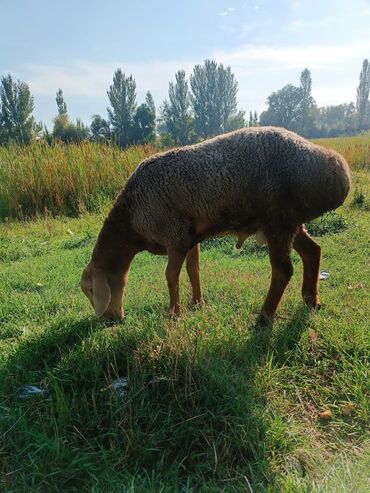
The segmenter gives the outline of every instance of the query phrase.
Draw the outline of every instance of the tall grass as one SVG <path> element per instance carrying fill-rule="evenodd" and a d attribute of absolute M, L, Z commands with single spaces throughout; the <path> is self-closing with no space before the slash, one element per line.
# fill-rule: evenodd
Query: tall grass
<path fill-rule="evenodd" d="M 35 143 L 27 147 L 12 146 L 8 148 L 0 147 L 0 220 L 9 219 L 26 219 L 46 214 L 57 215 L 76 215 L 84 211 L 95 212 L 104 202 L 112 200 L 122 188 L 125 182 L 140 161 L 154 153 L 155 149 L 150 146 L 136 146 L 123 151 L 111 146 L 93 143 L 84 143 L 77 145 L 64 145 L 59 143 L 49 146 L 44 143 Z M 342 154 L 354 169 L 370 169 L 370 134 L 361 136 L 326 139 L 318 139 L 314 141 L 324 146 L 334 148 Z"/>
<path fill-rule="evenodd" d="M 344 156 L 352 168 L 361 169 L 370 169 L 370 133 L 352 137 L 323 138 L 314 140 L 315 143 L 323 146 L 334 149 Z"/>
<path fill-rule="evenodd" d="M 136 167 L 139 162 L 156 151 L 152 146 L 135 146 L 123 151 L 111 146 L 93 143 L 82 143 L 78 145 L 65 145 L 57 143 L 52 146 L 42 143 L 35 143 L 27 147 L 12 146 L 7 148 L 0 148 L 0 220 L 7 218 L 25 219 L 45 214 L 60 215 L 75 215 L 85 211 L 95 211 L 103 201 L 113 199 L 122 188 L 128 177 Z"/>

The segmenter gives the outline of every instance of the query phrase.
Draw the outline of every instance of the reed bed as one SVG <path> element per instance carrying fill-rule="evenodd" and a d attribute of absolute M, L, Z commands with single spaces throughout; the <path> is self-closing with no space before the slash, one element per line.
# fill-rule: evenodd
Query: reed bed
<path fill-rule="evenodd" d="M 323 146 L 334 149 L 344 156 L 352 168 L 358 170 L 365 169 L 370 170 L 370 133 L 349 137 L 323 138 L 314 140 L 314 142 Z"/>
<path fill-rule="evenodd" d="M 51 146 L 44 143 L 35 143 L 26 147 L 13 146 L 0 148 L 0 220 L 13 219 L 28 219 L 47 214 L 74 216 L 86 211 L 92 212 L 98 209 L 106 200 L 111 200 L 119 193 L 128 177 L 140 161 L 154 153 L 155 149 L 151 146 L 134 146 L 124 151 L 112 146 L 87 142 L 76 145 L 65 145 L 58 142 Z"/>
<path fill-rule="evenodd" d="M 23 220 L 45 215 L 56 215 L 76 216 L 86 211 L 91 212 L 99 210 L 104 203 L 111 202 L 123 187 L 128 177 L 136 167 L 140 161 L 157 151 L 153 146 L 135 146 L 122 150 L 110 145 L 87 142 L 69 145 L 57 143 L 50 146 L 42 142 L 37 142 L 27 147 L 13 146 L 0 148 L 0 221 L 14 219 Z M 323 139 L 315 139 L 316 143 L 337 150 L 347 159 L 352 168 L 362 170 L 370 168 L 370 133 L 361 136 Z"/>

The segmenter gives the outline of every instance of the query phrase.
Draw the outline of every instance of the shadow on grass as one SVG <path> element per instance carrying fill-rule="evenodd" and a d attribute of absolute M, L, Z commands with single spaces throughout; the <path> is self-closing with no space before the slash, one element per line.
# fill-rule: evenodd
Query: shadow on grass
<path fill-rule="evenodd" d="M 275 338 L 272 327 L 261 328 L 257 323 L 241 337 L 231 337 L 225 341 L 192 331 L 183 331 L 184 327 L 177 327 L 164 337 L 135 328 L 133 322 L 127 330 L 124 323 L 115 330 L 100 330 L 89 318 L 70 324 L 67 320 L 55 325 L 45 333 L 20 345 L 2 371 L 2 397 L 13 393 L 20 384 L 48 382 L 52 392 L 51 399 L 21 402 L 12 399 L 0 424 L 6 427 L 6 438 L 0 441 L 4 477 L 10 477 L 17 488 L 39 484 L 51 491 L 72 488 L 78 484 L 90 490 L 95 487 L 113 491 L 115 486 L 133 485 L 135 491 L 158 491 L 162 488 L 172 491 L 216 490 L 241 491 L 249 480 L 254 491 L 266 491 L 274 481 L 270 455 L 284 445 L 270 439 L 271 420 L 266 411 L 267 398 L 261 373 L 268 354 L 272 354 L 277 365 L 284 364 L 285 355 L 294 348 L 306 326 L 309 315 L 307 310 L 299 309 Z M 108 384 L 119 376 L 129 378 L 129 391 L 126 399 L 119 399 Z"/>

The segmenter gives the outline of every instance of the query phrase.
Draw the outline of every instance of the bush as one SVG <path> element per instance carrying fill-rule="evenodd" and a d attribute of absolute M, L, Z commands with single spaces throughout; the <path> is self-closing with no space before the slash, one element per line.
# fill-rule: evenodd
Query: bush
<path fill-rule="evenodd" d="M 338 233 L 347 229 L 348 225 L 347 220 L 340 214 L 332 211 L 326 213 L 318 218 L 312 221 L 306 225 L 308 232 L 314 236 L 325 236 L 323 235 Z"/>

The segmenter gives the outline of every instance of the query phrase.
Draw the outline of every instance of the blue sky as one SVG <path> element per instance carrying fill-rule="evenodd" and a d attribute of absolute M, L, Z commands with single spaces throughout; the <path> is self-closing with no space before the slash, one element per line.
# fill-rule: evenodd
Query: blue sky
<path fill-rule="evenodd" d="M 239 82 L 238 100 L 241 109 L 263 111 L 268 94 L 288 83 L 298 84 L 300 72 L 307 66 L 311 71 L 313 80 L 313 94 L 320 106 L 355 100 L 359 74 L 363 58 L 370 58 L 370 0 L 281 0 L 202 0 L 174 1 L 164 0 L 106 1 L 86 0 L 0 0 L 0 73 L 4 75 L 9 72 L 15 77 L 27 81 L 35 100 L 35 118 L 50 125 L 56 113 L 55 94 L 59 87 L 63 89 L 71 118 L 81 117 L 88 124 L 92 114 L 99 113 L 105 117 L 108 103 L 106 93 L 116 68 L 121 67 L 125 73 L 133 75 L 137 82 L 138 102 L 142 101 L 147 90 L 151 90 L 158 108 L 167 94 L 168 84 L 178 69 L 185 69 L 189 76 L 195 63 L 200 63 L 206 58 L 213 58 L 231 67 Z"/>

